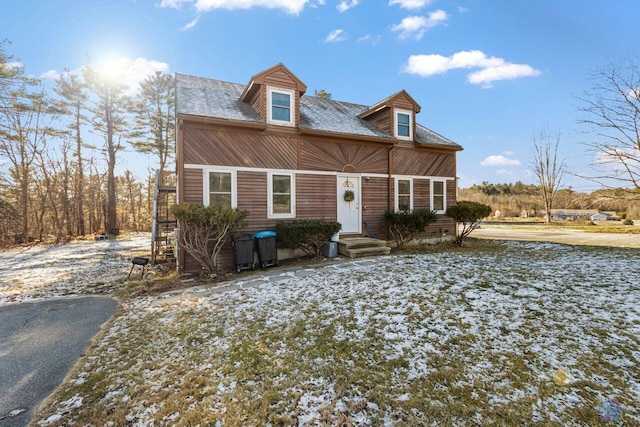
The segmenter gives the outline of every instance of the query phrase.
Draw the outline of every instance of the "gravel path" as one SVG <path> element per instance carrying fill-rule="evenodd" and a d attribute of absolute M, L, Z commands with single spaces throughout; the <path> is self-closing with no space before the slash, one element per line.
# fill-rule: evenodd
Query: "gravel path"
<path fill-rule="evenodd" d="M 587 245 L 640 248 L 640 235 L 636 234 L 593 233 L 570 229 L 564 230 L 546 230 L 537 228 L 525 229 L 520 228 L 514 229 L 507 226 L 491 225 L 481 225 L 481 228 L 473 231 L 470 237 L 493 240 L 514 240 L 547 242 L 582 245 Z"/>

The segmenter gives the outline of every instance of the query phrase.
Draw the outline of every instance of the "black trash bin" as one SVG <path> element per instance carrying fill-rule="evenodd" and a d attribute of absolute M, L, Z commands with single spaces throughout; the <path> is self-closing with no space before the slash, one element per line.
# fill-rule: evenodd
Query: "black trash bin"
<path fill-rule="evenodd" d="M 263 269 L 270 266 L 277 266 L 278 264 L 276 242 L 276 233 L 272 231 L 264 231 L 254 234 L 254 239 L 255 237 L 260 267 Z"/>
<path fill-rule="evenodd" d="M 234 257 L 234 261 L 237 273 L 245 269 L 250 269 L 255 270 L 254 257 L 254 238 L 250 235 L 241 235 L 234 238 L 232 242 Z"/>

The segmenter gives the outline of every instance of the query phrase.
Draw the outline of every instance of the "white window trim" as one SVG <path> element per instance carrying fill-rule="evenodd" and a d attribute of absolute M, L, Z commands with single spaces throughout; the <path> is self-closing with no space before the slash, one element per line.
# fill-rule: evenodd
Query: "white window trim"
<path fill-rule="evenodd" d="M 443 186 L 443 195 L 442 193 L 443 201 L 443 209 L 434 211 L 438 214 L 445 214 L 447 207 L 447 188 L 446 184 L 447 180 L 445 179 L 430 179 L 430 202 L 431 210 L 434 210 L 434 182 L 442 182 Z"/>
<path fill-rule="evenodd" d="M 296 110 L 296 104 L 295 93 L 293 90 L 283 89 L 267 86 L 267 122 L 271 124 L 287 126 L 295 126 Z M 286 94 L 290 96 L 291 103 L 290 104 L 290 121 L 285 121 L 274 119 L 272 117 L 272 96 L 273 92 L 278 93 Z"/>
<path fill-rule="evenodd" d="M 400 177 L 396 177 L 394 181 L 394 203 L 395 211 L 398 212 L 399 210 L 399 188 L 398 181 L 401 180 L 409 181 L 410 187 L 410 210 L 413 211 L 414 207 L 414 199 L 413 182 L 413 178 Z"/>
<path fill-rule="evenodd" d="M 409 110 L 394 109 L 394 136 L 399 139 L 404 140 L 414 140 L 413 135 L 413 112 Z M 398 114 L 404 114 L 409 115 L 409 137 L 398 135 Z"/>
<path fill-rule="evenodd" d="M 296 202 L 295 179 L 295 173 L 291 172 L 269 171 L 267 175 L 267 199 L 268 209 L 267 211 L 268 219 L 291 219 L 296 217 Z M 291 180 L 291 213 L 287 214 L 275 213 L 273 211 L 273 175 L 285 175 L 290 176 Z"/>
<path fill-rule="evenodd" d="M 231 174 L 231 208 L 237 208 L 237 173 L 236 169 L 221 167 L 209 167 L 203 169 L 203 204 L 207 207 L 210 203 L 210 178 L 209 176 L 211 172 L 223 173 L 227 173 Z"/>

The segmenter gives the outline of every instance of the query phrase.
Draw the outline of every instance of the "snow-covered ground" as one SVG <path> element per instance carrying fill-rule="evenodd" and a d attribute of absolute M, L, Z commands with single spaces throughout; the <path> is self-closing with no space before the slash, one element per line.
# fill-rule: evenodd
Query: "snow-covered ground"
<path fill-rule="evenodd" d="M 92 240 L 78 240 L 68 244 L 40 245 L 21 247 L 0 251 L 0 304 L 26 301 L 65 295 L 72 295 L 99 292 L 108 284 L 116 280 L 126 278 L 133 256 L 149 254 L 150 248 L 150 233 L 138 233 L 121 236 L 117 239 L 96 241 Z"/>
<path fill-rule="evenodd" d="M 160 297 L 141 297 L 128 300 L 104 337 L 41 416 L 41 425 L 91 424 L 108 425 L 386 425 L 492 425 L 496 424 L 603 425 L 603 408 L 619 408 L 626 426 L 640 423 L 640 249 L 577 247 L 535 242 L 508 242 L 482 249 L 452 250 L 351 261 L 300 274 L 284 274 L 264 284 L 217 293 L 185 294 L 182 299 L 167 301 Z M 551 380 L 559 370 L 568 373 L 568 384 L 560 387 Z"/>

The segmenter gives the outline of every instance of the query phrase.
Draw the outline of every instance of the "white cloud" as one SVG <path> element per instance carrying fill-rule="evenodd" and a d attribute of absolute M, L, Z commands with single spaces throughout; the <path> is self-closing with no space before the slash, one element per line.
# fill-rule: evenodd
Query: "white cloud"
<path fill-rule="evenodd" d="M 61 73 L 56 70 L 52 69 L 51 69 L 40 75 L 40 78 L 43 79 L 57 80 L 61 75 Z"/>
<path fill-rule="evenodd" d="M 185 3 L 190 3 L 194 0 L 162 0 L 160 4 L 159 3 L 159 7 L 166 8 L 173 8 L 177 9 L 181 8 L 182 4 Z"/>
<path fill-rule="evenodd" d="M 341 29 L 338 29 L 331 31 L 327 36 L 324 41 L 328 43 L 333 43 L 345 41 L 347 38 L 346 33 Z"/>
<path fill-rule="evenodd" d="M 515 154 L 515 152 L 513 151 L 506 151 L 502 153 L 506 156 L 511 156 Z"/>
<path fill-rule="evenodd" d="M 358 5 L 359 4 L 359 0 L 352 0 L 346 1 L 348 0 L 343 0 L 338 4 L 337 8 L 340 12 L 344 12 Z"/>
<path fill-rule="evenodd" d="M 422 16 L 410 16 L 403 19 L 399 24 L 395 25 L 391 28 L 391 31 L 400 31 L 399 38 L 402 39 L 413 37 L 417 40 L 420 40 L 423 36 L 426 30 L 445 23 L 449 17 L 445 11 L 441 10 L 437 10 L 430 13 L 428 17 Z"/>
<path fill-rule="evenodd" d="M 403 72 L 428 77 L 438 74 L 442 74 L 454 69 L 469 69 L 478 68 L 481 70 L 470 73 L 467 79 L 469 83 L 481 85 L 486 88 L 491 87 L 492 82 L 501 80 L 540 75 L 540 71 L 526 64 L 514 64 L 497 57 L 489 57 L 481 51 L 473 50 L 458 52 L 448 57 L 436 54 L 424 55 L 411 55 L 403 68 Z"/>
<path fill-rule="evenodd" d="M 514 159 L 510 159 L 502 155 L 490 155 L 483 160 L 480 164 L 483 166 L 517 166 L 521 165 L 521 161 Z"/>
<path fill-rule="evenodd" d="M 500 170 L 496 170 L 495 173 L 496 175 L 505 176 L 511 176 L 515 175 L 515 171 L 506 169 L 498 169 Z"/>
<path fill-rule="evenodd" d="M 377 36 L 373 37 L 369 34 L 366 35 L 361 37 L 357 39 L 357 43 L 370 42 L 371 46 L 376 46 L 382 37 L 379 35 L 375 35 Z"/>
<path fill-rule="evenodd" d="M 390 0 L 388 4 L 390 5 L 398 5 L 402 8 L 412 10 L 416 10 L 421 8 L 432 3 L 432 0 Z"/>
<path fill-rule="evenodd" d="M 459 6 L 458 5 L 457 9 L 459 13 L 466 13 L 470 11 L 471 10 L 465 7 Z"/>
<path fill-rule="evenodd" d="M 192 28 L 199 22 L 200 16 L 199 14 L 197 17 L 188 23 L 183 26 L 181 30 L 186 31 Z"/>
<path fill-rule="evenodd" d="M 283 9 L 288 13 L 294 15 L 298 15 L 309 1 L 310 0 L 196 0 L 196 10 L 199 12 L 206 12 L 215 9 L 226 9 L 230 10 L 239 9 L 249 9 L 255 7 L 263 7 L 269 9 Z"/>

